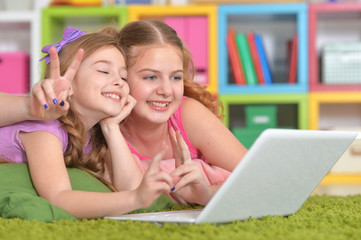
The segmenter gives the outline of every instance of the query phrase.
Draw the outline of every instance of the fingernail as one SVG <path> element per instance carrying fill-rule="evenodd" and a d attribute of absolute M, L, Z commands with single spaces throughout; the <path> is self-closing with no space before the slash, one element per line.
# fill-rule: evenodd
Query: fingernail
<path fill-rule="evenodd" d="M 57 101 L 55 97 L 53 100 L 54 105 L 55 104 L 57 104 Z"/>
<path fill-rule="evenodd" d="M 171 190 L 172 193 L 175 189 L 175 188 L 174 186 Z"/>
<path fill-rule="evenodd" d="M 48 109 L 48 105 L 46 104 L 44 104 L 44 108 L 47 109 Z"/>
<path fill-rule="evenodd" d="M 65 102 L 64 104 L 64 101 L 61 101 L 59 105 L 62 106 L 64 106 Z"/>

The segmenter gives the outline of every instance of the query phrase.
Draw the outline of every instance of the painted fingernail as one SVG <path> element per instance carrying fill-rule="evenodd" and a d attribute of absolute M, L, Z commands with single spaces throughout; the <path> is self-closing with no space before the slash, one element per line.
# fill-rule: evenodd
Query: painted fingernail
<path fill-rule="evenodd" d="M 48 105 L 46 104 L 44 104 L 44 108 L 47 109 L 48 109 Z"/>
<path fill-rule="evenodd" d="M 63 101 L 61 101 L 59 105 L 62 107 L 63 105 L 64 107 L 65 102 Z"/>
<path fill-rule="evenodd" d="M 53 102 L 55 104 L 57 104 L 57 101 L 54 97 Z"/>
<path fill-rule="evenodd" d="M 172 193 L 175 189 L 175 188 L 174 186 L 171 190 Z"/>

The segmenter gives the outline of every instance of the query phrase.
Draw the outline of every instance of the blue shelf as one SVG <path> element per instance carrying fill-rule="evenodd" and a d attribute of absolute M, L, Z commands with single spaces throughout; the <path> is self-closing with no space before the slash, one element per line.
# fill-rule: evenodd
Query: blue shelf
<path fill-rule="evenodd" d="M 307 4 L 303 3 L 289 3 L 285 4 L 252 4 L 220 5 L 218 8 L 218 23 L 219 35 L 218 43 L 219 57 L 218 61 L 219 67 L 218 77 L 219 89 L 219 94 L 256 93 L 306 93 L 308 90 L 308 67 L 307 63 L 308 57 L 308 33 L 307 29 L 308 9 Z M 294 33 L 298 33 L 298 53 L 297 80 L 297 84 L 289 84 L 284 80 L 280 83 L 276 83 L 268 85 L 243 86 L 232 83 L 229 79 L 229 65 L 226 41 L 227 33 L 230 21 L 240 21 L 239 24 L 244 24 L 248 18 L 252 18 L 249 23 L 256 20 L 257 22 L 253 29 L 244 29 L 244 31 L 252 31 L 256 32 L 259 25 L 258 21 L 271 22 L 275 25 L 279 24 L 282 29 L 282 21 L 293 21 L 295 25 Z M 289 38 L 292 38 L 293 33 L 289 33 Z M 283 73 L 285 79 L 287 77 L 285 73 Z M 284 47 L 286 50 L 286 42 Z"/>

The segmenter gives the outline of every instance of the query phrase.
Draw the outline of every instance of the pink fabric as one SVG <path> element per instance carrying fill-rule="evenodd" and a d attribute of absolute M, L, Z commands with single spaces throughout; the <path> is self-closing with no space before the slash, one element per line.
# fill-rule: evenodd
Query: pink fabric
<path fill-rule="evenodd" d="M 65 152 L 68 142 L 68 137 L 67 133 L 63 127 L 61 126 L 60 122 L 56 120 L 50 121 L 25 121 L 14 124 L 8 126 L 0 127 L 0 156 L 15 163 L 24 163 L 28 162 L 25 150 L 20 138 L 19 137 L 19 132 L 27 132 L 44 131 L 49 132 L 53 134 L 58 137 L 62 145 L 63 152 Z"/>
<path fill-rule="evenodd" d="M 188 146 L 191 156 L 195 164 L 200 166 L 206 179 L 208 183 L 213 185 L 217 184 L 221 184 L 227 179 L 230 174 L 230 172 L 222 168 L 209 164 L 201 153 L 192 144 L 188 137 L 184 127 L 181 114 L 181 110 L 183 101 L 186 97 L 184 97 L 177 111 L 173 114 L 168 122 L 168 125 L 173 127 L 176 130 L 180 130 L 185 141 Z M 151 161 L 151 158 L 143 156 L 134 150 L 130 143 L 126 140 L 129 147 L 132 153 L 137 157 L 136 159 L 143 172 L 147 170 Z M 163 160 L 160 164 L 160 168 L 167 173 L 171 173 L 175 168 L 175 159 L 169 159 L 167 160 Z"/>

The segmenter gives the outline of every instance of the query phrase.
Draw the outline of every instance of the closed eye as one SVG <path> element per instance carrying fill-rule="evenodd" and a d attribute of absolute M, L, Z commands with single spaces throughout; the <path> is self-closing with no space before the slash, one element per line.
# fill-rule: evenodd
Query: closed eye
<path fill-rule="evenodd" d="M 109 72 L 101 70 L 98 70 L 98 72 L 106 74 L 109 74 Z"/>

